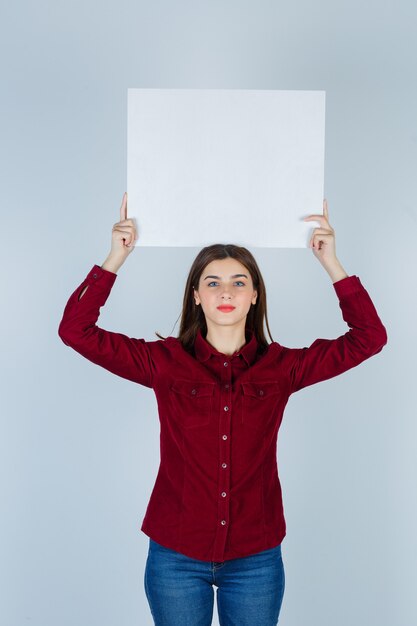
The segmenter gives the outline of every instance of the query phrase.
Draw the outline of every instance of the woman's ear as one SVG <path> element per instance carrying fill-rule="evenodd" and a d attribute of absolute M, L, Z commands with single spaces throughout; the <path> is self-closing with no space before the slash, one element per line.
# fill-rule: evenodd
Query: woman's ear
<path fill-rule="evenodd" d="M 252 300 L 252 304 L 256 304 L 257 296 L 257 292 L 255 289 L 254 294 Z"/>

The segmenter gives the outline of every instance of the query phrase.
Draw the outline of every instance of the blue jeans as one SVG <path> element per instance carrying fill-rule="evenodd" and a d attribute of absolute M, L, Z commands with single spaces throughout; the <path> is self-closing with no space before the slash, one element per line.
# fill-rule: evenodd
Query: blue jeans
<path fill-rule="evenodd" d="M 277 626 L 285 585 L 285 576 L 280 545 L 250 556 L 219 562 L 196 560 L 161 545 L 149 538 L 149 547 L 144 576 L 144 586 L 155 626 L 210 626 L 212 622 L 214 597 L 213 585 L 217 586 L 216 597 L 220 626 Z"/>

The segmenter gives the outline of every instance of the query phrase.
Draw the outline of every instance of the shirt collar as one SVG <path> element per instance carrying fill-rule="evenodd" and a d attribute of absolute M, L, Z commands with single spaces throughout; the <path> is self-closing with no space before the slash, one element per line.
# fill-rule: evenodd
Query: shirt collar
<path fill-rule="evenodd" d="M 194 345 L 196 358 L 200 361 L 206 361 L 211 355 L 224 357 L 225 355 L 219 352 L 212 346 L 207 341 L 202 335 L 200 329 L 198 329 Z M 245 328 L 246 343 L 236 354 L 241 354 L 248 366 L 252 365 L 254 361 L 258 346 L 258 343 L 255 335 L 253 331 Z"/>

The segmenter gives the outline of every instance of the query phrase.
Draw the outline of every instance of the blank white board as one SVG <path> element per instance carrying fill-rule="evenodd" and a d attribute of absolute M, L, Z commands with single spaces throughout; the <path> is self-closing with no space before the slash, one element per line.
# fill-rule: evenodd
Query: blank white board
<path fill-rule="evenodd" d="M 302 222 L 303 217 L 312 214 L 323 214 L 325 124 L 325 91 L 225 89 L 173 89 L 129 88 L 128 93 L 128 216 L 136 220 L 139 246 L 162 246 L 201 247 L 215 243 L 233 243 L 247 247 L 307 247 L 312 230 L 319 222 Z"/>

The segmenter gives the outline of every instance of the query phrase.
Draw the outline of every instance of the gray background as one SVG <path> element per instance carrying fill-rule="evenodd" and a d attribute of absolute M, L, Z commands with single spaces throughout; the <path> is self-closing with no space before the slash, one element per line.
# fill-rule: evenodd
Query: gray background
<path fill-rule="evenodd" d="M 326 89 L 326 143 L 325 190 L 339 258 L 348 273 L 360 276 L 388 330 L 389 343 L 378 355 L 341 376 L 303 390 L 291 397 L 280 430 L 278 454 L 288 532 L 282 546 L 287 582 L 279 623 L 288 626 L 409 626 L 416 622 L 416 440 L 415 325 L 417 100 L 416 77 L 417 6 L 412 1 L 286 2 L 213 1 L 209 2 L 47 2 L 41 1 L 3 5 L 1 19 L 1 184 L 2 250 L 0 491 L 1 495 L 0 592 L 2 623 L 8 626 L 128 626 L 153 624 L 142 583 L 149 538 L 139 530 L 159 465 L 159 427 L 154 392 L 115 376 L 84 359 L 63 344 L 56 333 L 67 299 L 93 266 L 105 261 L 126 183 L 127 87 L 189 88 Z M 316 337 L 336 337 L 346 331 L 330 279 L 310 250 L 253 250 L 267 285 L 270 323 L 274 340 L 292 347 L 310 345 Z M 176 335 L 185 279 L 198 249 L 141 249 L 139 245 L 122 268 L 99 321 L 99 326 L 154 341 L 154 331 Z"/>

